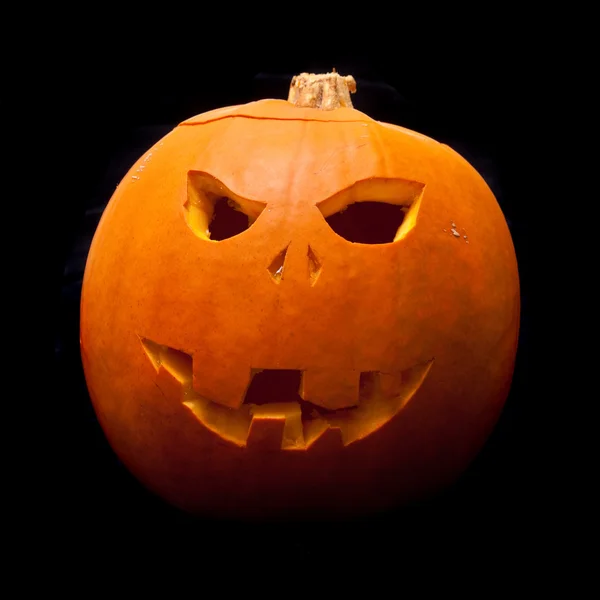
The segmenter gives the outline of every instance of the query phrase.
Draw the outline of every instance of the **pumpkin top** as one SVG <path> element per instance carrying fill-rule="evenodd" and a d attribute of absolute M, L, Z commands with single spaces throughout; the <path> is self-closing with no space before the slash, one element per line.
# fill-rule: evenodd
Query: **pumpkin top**
<path fill-rule="evenodd" d="M 342 107 L 353 108 L 350 93 L 356 93 L 356 80 L 350 75 L 343 77 L 334 70 L 330 73 L 322 74 L 302 73 L 292 78 L 289 92 L 288 101 L 298 107 L 304 107 L 317 108 L 323 110 L 332 110 Z"/>
<path fill-rule="evenodd" d="M 293 77 L 290 86 L 288 100 L 276 99 L 266 99 L 217 109 L 200 114 L 183 121 L 180 125 L 197 125 L 231 117 L 243 117 L 256 119 L 352 122 L 373 121 L 371 117 L 353 108 L 349 93 L 356 93 L 356 82 L 352 76 L 340 76 L 334 69 L 332 73 L 320 74 L 302 73 Z"/>

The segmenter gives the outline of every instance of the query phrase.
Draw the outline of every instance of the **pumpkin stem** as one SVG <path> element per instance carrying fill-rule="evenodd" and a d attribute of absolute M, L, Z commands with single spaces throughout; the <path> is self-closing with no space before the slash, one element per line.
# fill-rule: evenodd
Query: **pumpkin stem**
<path fill-rule="evenodd" d="M 353 107 L 349 93 L 356 93 L 356 80 L 350 75 L 343 77 L 333 69 L 331 73 L 322 74 L 302 73 L 293 77 L 290 86 L 288 101 L 299 107 L 309 107 L 324 110 L 332 110 L 342 107 Z"/>

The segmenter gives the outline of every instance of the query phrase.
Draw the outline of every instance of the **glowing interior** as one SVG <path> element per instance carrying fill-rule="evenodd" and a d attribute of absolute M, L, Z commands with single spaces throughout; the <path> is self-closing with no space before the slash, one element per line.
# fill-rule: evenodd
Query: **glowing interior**
<path fill-rule="evenodd" d="M 246 199 L 234 193 L 214 177 L 206 173 L 193 171 L 188 174 L 187 200 L 184 204 L 184 212 L 187 224 L 197 237 L 211 241 L 220 241 L 234 236 L 249 228 L 255 221 L 264 209 L 266 204 Z"/>
<path fill-rule="evenodd" d="M 224 439 L 241 446 L 246 446 L 254 430 L 264 426 L 265 422 L 274 421 L 282 426 L 281 448 L 285 450 L 306 450 L 329 428 L 339 429 L 343 445 L 348 445 L 369 435 L 385 424 L 403 408 L 419 388 L 433 364 L 431 360 L 400 372 L 388 373 L 373 371 L 361 372 L 359 400 L 356 406 L 334 410 L 324 410 L 311 404 L 313 410 L 307 411 L 303 400 L 265 403 L 243 403 L 239 409 L 232 409 L 202 397 L 192 389 L 192 357 L 185 353 L 151 341 L 147 339 L 142 339 L 143 348 L 158 374 L 166 372 L 181 386 L 181 400 L 203 425 Z M 251 373 L 254 378 L 263 369 L 252 369 Z M 305 372 L 300 372 L 300 389 Z M 161 378 L 157 379 L 159 387 Z"/>
<path fill-rule="evenodd" d="M 403 239 L 416 224 L 419 209 L 424 187 L 422 183 L 394 178 L 375 178 L 360 181 L 328 198 L 317 205 L 323 216 L 333 230 L 348 241 L 362 243 L 392 243 Z M 391 224 L 393 228 L 388 233 Z"/>
<path fill-rule="evenodd" d="M 287 247 L 281 251 L 277 254 L 270 264 L 268 268 L 269 272 L 276 283 L 280 282 L 283 275 L 285 259 L 287 252 Z"/>
<path fill-rule="evenodd" d="M 308 245 L 308 264 L 310 285 L 314 286 L 321 272 L 322 266 L 320 261 L 313 249 Z"/>

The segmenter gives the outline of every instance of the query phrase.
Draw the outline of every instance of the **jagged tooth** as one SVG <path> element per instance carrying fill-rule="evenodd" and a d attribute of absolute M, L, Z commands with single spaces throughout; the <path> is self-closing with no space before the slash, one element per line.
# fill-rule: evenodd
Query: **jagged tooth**
<path fill-rule="evenodd" d="M 251 381 L 251 370 L 249 366 L 245 367 L 242 359 L 235 359 L 235 352 L 231 352 L 228 370 L 223 370 L 223 360 L 214 354 L 206 352 L 199 353 L 193 356 L 193 389 L 201 396 L 214 402 L 233 409 L 237 409 L 242 405 L 246 391 Z"/>
<path fill-rule="evenodd" d="M 175 379 L 179 381 L 182 386 L 187 387 L 191 386 L 192 382 L 192 372 L 193 368 L 192 361 L 192 356 L 186 353 L 170 348 L 166 348 L 161 354 L 161 366 L 168 370 L 172 374 Z"/>
<path fill-rule="evenodd" d="M 312 452 L 327 452 L 337 450 L 345 445 L 341 430 L 337 427 L 330 427 L 329 424 L 325 423 L 326 427 L 321 433 L 316 436 L 310 444 L 310 448 Z"/>
<path fill-rule="evenodd" d="M 247 440 L 247 447 L 251 450 L 274 450 L 281 449 L 286 418 L 282 415 L 277 417 L 259 418 L 253 418 L 250 427 Z"/>
<path fill-rule="evenodd" d="M 237 410 L 228 408 L 210 401 L 198 395 L 190 387 L 185 391 L 183 404 L 193 413 L 203 426 L 223 438 L 234 443 L 239 446 L 245 446 L 251 423 L 251 418 L 249 408 L 245 406 Z"/>
<path fill-rule="evenodd" d="M 262 436 L 261 431 L 267 428 L 259 424 L 264 421 L 278 420 L 283 422 L 283 427 L 280 438 L 280 448 L 285 449 L 302 449 L 305 447 L 301 416 L 301 410 L 299 404 L 291 402 L 285 403 L 275 403 L 264 405 L 252 405 L 250 410 L 252 415 L 252 423 L 258 433 L 252 433 L 252 426 L 249 434 Z M 273 429 L 275 426 L 268 426 Z"/>
<path fill-rule="evenodd" d="M 385 425 L 402 410 L 420 388 L 428 373 L 433 363 L 433 359 L 425 363 L 421 363 L 400 372 L 386 373 L 377 372 L 370 383 L 366 378 L 367 384 L 359 405 L 352 414 L 348 421 L 340 423 L 344 445 L 348 445 L 366 437 Z"/>
<path fill-rule="evenodd" d="M 145 353 L 157 372 L 159 368 L 161 363 L 161 353 L 165 347 L 146 338 L 139 338 Z"/>
<path fill-rule="evenodd" d="M 302 380 L 301 395 L 303 399 L 316 405 L 332 410 L 350 407 L 359 404 L 359 382 L 360 372 L 352 370 L 332 369 L 309 369 L 304 372 Z"/>
<path fill-rule="evenodd" d="M 286 418 L 282 442 L 282 449 L 292 450 L 297 449 L 303 449 L 306 447 L 305 443 L 302 420 L 301 419 L 301 414 L 299 404 L 297 414 L 291 415 Z"/>
<path fill-rule="evenodd" d="M 181 401 L 184 392 L 182 387 L 182 383 L 163 365 L 160 365 L 156 377 L 156 384 L 168 400 L 176 400 Z"/>
<path fill-rule="evenodd" d="M 304 426 L 304 434 L 305 446 L 307 449 L 313 445 L 325 432 L 330 427 L 329 423 L 319 416 L 307 422 Z"/>

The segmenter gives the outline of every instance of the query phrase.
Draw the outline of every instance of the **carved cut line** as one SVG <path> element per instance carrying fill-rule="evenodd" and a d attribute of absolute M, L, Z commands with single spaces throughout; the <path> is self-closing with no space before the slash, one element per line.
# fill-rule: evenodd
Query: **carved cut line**
<path fill-rule="evenodd" d="M 173 393 L 168 385 L 163 391 L 164 380 L 160 373 L 166 373 L 180 385 L 181 393 L 179 399 L 203 425 L 222 438 L 242 447 L 250 444 L 256 446 L 264 428 L 272 442 L 272 427 L 264 425 L 264 421 L 281 421 L 281 450 L 307 450 L 330 429 L 337 430 L 343 445 L 349 445 L 373 433 L 400 412 L 421 386 L 433 363 L 433 359 L 402 371 L 391 373 L 369 371 L 355 374 L 359 379 L 358 404 L 349 396 L 345 407 L 332 410 L 307 402 L 301 396 L 302 382 L 308 371 L 252 368 L 252 380 L 240 409 L 232 409 L 202 397 L 193 390 L 193 365 L 191 355 L 140 337 L 145 352 L 157 373 L 157 383 L 166 397 Z M 331 381 L 344 381 L 338 373 L 332 372 Z"/>
<path fill-rule="evenodd" d="M 308 249 L 308 257 L 309 277 L 310 285 L 313 286 L 315 285 L 321 273 L 322 266 L 320 261 L 313 250 L 309 244 Z"/>
<path fill-rule="evenodd" d="M 280 283 L 283 276 L 285 260 L 289 245 L 278 253 L 269 266 L 268 270 L 271 276 L 276 283 Z"/>

